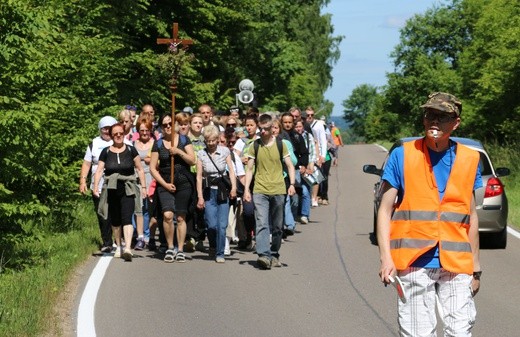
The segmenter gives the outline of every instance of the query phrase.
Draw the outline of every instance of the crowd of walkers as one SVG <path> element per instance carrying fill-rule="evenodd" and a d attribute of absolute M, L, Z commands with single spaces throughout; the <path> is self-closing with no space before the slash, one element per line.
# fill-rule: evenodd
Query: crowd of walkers
<path fill-rule="evenodd" d="M 155 252 L 166 262 L 184 262 L 190 257 L 185 254 L 198 250 L 207 253 L 218 263 L 224 263 L 231 252 L 231 248 L 256 252 L 258 266 L 263 269 L 281 266 L 279 250 L 285 237 L 294 235 L 297 223 L 307 224 L 310 220 L 312 208 L 329 205 L 328 178 L 331 167 L 338 163 L 338 147 L 343 145 L 341 134 L 332 122 L 327 124 L 324 117 L 317 119 L 313 108 L 309 106 L 304 110 L 294 107 L 283 113 L 261 113 L 251 106 L 245 114 L 235 105 L 223 113 L 216 113 L 210 105 L 203 103 L 194 114 L 192 108 L 186 108 L 173 117 L 169 113 L 157 119 L 153 105 L 145 104 L 138 115 L 136 106 L 125 106 L 116 117 L 105 116 L 98 122 L 99 136 L 95 137 L 87 147 L 80 175 L 79 191 L 84 194 L 91 190 L 101 236 L 101 252 L 132 261 L 134 251 L 148 249 Z M 90 178 L 90 188 L 86 184 Z"/>

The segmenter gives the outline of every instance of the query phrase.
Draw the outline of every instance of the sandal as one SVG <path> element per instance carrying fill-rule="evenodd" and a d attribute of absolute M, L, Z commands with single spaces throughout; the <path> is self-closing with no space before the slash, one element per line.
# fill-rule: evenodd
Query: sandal
<path fill-rule="evenodd" d="M 175 259 L 175 254 L 174 250 L 170 249 L 168 249 L 165 253 L 164 261 L 168 263 L 173 263 Z"/>
<path fill-rule="evenodd" d="M 185 261 L 185 254 L 181 251 L 179 252 L 178 252 L 175 258 L 175 261 L 180 263 L 184 263 Z"/>

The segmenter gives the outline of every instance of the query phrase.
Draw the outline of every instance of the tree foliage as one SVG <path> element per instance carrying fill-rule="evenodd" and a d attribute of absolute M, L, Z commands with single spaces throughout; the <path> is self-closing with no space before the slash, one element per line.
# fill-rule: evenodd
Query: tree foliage
<path fill-rule="evenodd" d="M 178 86 L 176 104 L 178 108 L 209 103 L 222 110 L 235 103 L 235 95 L 239 81 L 249 77 L 255 84 L 256 103 L 261 107 L 268 107 L 283 111 L 293 105 L 329 106 L 322 97 L 331 82 L 330 69 L 339 56 L 338 45 L 342 37 L 334 37 L 329 15 L 321 15 L 320 10 L 329 1 L 319 0 L 286 2 L 278 0 L 252 1 L 236 0 L 232 2 L 200 0 L 156 1 L 152 0 L 128 0 L 124 2 L 109 0 L 60 1 L 8 0 L 0 2 L 0 123 L 4 133 L 0 145 L 0 230 L 4 233 L 23 234 L 27 223 L 39 224 L 42 218 L 52 219 L 53 230 L 67 230 L 70 225 L 69 216 L 74 209 L 79 167 L 89 140 L 97 134 L 97 121 L 104 115 L 114 115 L 125 104 L 140 106 L 146 103 L 153 103 L 159 114 L 170 111 L 169 74 L 158 67 L 169 46 L 157 45 L 156 38 L 172 36 L 172 22 L 179 22 L 179 37 L 194 40 L 188 51 L 194 59 L 184 65 Z"/>
<path fill-rule="evenodd" d="M 349 122 L 349 128 L 357 135 L 362 138 L 366 136 L 365 127 L 367 127 L 366 119 L 374 104 L 377 97 L 377 87 L 370 85 L 364 84 L 357 87 L 353 90 L 351 95 L 348 99 L 344 100 L 342 104 L 344 108 L 344 115 L 343 117 L 348 124 Z"/>
<path fill-rule="evenodd" d="M 420 106 L 431 92 L 442 91 L 449 92 L 459 97 L 463 102 L 462 125 L 456 133 L 461 136 L 473 137 L 484 141 L 489 140 L 496 141 L 500 144 L 520 142 L 520 98 L 518 94 L 520 87 L 520 2 L 505 0 L 453 0 L 433 7 L 422 14 L 418 14 L 408 20 L 401 30 L 400 41 L 391 55 L 394 61 L 395 70 L 387 75 L 387 85 L 380 90 L 378 104 L 370 112 L 366 120 L 367 139 L 383 139 L 377 133 L 390 136 L 392 140 L 399 136 L 408 136 L 422 133 L 421 110 Z M 398 127 L 381 121 L 393 121 L 396 115 L 399 121 Z"/>

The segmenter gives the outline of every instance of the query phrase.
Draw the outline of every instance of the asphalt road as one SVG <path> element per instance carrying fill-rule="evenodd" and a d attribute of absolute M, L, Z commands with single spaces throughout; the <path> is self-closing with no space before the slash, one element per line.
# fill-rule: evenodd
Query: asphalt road
<path fill-rule="evenodd" d="M 393 288 L 382 286 L 377 276 L 379 264 L 377 247 L 371 244 L 372 218 L 372 186 L 377 177 L 362 173 L 362 165 L 368 163 L 380 164 L 387 154 L 375 145 L 351 145 L 340 149 L 340 166 L 331 170 L 329 186 L 330 205 L 312 209 L 311 223 L 297 226 L 297 234 L 287 239 L 280 250 L 283 267 L 270 270 L 261 270 L 256 267 L 256 254 L 235 250 L 224 264 L 218 264 L 201 252 L 190 254 L 190 259 L 184 264 L 168 264 L 146 252 L 138 252 L 131 264 L 115 258 L 110 261 L 96 297 L 83 296 L 82 301 L 89 300 L 95 304 L 94 318 L 96 336 L 356 336 L 397 336 L 396 309 L 397 299 Z M 520 240 L 510 235 L 507 250 L 481 250 L 481 256 L 483 269 L 482 288 L 476 299 L 478 314 L 473 336 L 519 336 L 520 326 L 517 310 L 520 299 L 520 271 L 517 267 L 520 256 Z M 85 268 L 76 302 L 80 302 L 88 277 L 100 259 L 94 256 Z M 74 326 L 85 317 L 78 315 L 78 304 L 72 316 Z"/>

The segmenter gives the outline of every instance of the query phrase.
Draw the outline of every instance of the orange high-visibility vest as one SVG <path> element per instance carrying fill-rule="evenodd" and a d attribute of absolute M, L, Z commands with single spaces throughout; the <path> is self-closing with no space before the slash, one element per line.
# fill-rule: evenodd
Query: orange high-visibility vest
<path fill-rule="evenodd" d="M 410 266 L 417 258 L 438 244 L 440 261 L 442 268 L 455 273 L 473 274 L 473 258 L 468 236 L 470 224 L 470 208 L 473 195 L 474 179 L 479 161 L 479 153 L 458 143 L 456 149 L 456 154 L 442 201 L 440 199 L 428 151 L 423 139 L 404 143 L 404 183 L 405 189 L 402 202 L 397 206 L 392 216 L 390 235 L 391 254 L 397 270 L 403 270 Z"/>

